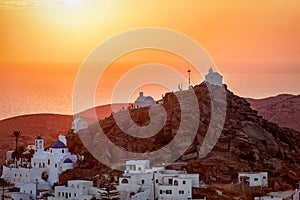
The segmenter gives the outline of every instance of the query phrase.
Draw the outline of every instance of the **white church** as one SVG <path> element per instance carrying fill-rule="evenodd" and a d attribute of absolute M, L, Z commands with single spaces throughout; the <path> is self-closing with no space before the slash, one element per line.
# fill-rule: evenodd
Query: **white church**
<path fill-rule="evenodd" d="M 224 80 L 222 80 L 223 78 L 224 77 L 217 72 L 214 72 L 212 68 L 210 68 L 208 73 L 209 74 L 205 75 L 205 82 L 212 85 L 221 86 L 223 85 L 222 81 Z"/>
<path fill-rule="evenodd" d="M 154 105 L 156 103 L 154 99 L 150 96 L 144 96 L 143 92 L 140 92 L 138 97 L 137 98 L 134 103 L 134 108 L 146 107 L 149 106 Z"/>
<path fill-rule="evenodd" d="M 3 167 L 2 178 L 13 184 L 18 187 L 21 187 L 27 184 L 32 183 L 38 181 L 41 185 L 46 182 L 52 185 L 59 181 L 59 174 L 68 169 L 73 168 L 77 160 L 77 156 L 71 154 L 68 150 L 65 136 L 60 135 L 58 140 L 50 146 L 49 150 L 45 151 L 44 146 L 44 141 L 39 135 L 35 140 L 34 150 L 34 154 L 30 162 L 24 164 L 21 166 L 18 161 L 17 164 L 11 164 Z"/>
<path fill-rule="evenodd" d="M 72 123 L 72 128 L 74 131 L 74 133 L 78 133 L 81 130 L 87 129 L 88 127 L 88 122 L 85 120 L 81 118 L 79 114 L 78 113 Z"/>

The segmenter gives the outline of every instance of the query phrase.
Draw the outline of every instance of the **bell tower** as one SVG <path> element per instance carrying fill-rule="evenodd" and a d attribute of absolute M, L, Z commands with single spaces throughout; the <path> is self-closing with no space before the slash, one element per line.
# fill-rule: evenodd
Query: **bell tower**
<path fill-rule="evenodd" d="M 44 141 L 39 135 L 35 140 L 35 152 L 43 152 L 44 150 Z"/>

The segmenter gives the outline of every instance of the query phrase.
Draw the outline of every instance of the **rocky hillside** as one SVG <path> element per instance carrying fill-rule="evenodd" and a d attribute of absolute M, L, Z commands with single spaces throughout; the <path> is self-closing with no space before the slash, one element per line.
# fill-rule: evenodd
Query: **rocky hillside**
<path fill-rule="evenodd" d="M 247 98 L 246 100 L 250 103 L 252 108 L 258 111 L 258 114 L 263 116 L 264 118 L 281 126 L 284 127 L 292 128 L 296 130 L 300 131 L 300 95 L 299 95 L 280 94 L 282 95 L 279 95 L 274 97 L 270 97 L 262 99 L 255 99 Z"/>
<path fill-rule="evenodd" d="M 194 87 L 198 102 L 200 112 L 199 121 L 199 127 L 193 143 L 191 146 L 178 161 L 183 161 L 188 163 L 182 166 L 177 165 L 169 168 L 178 168 L 182 167 L 193 173 L 199 173 L 202 180 L 209 183 L 226 183 L 237 182 L 237 173 L 242 171 L 249 172 L 269 171 L 270 187 L 274 187 L 275 183 L 283 188 L 293 188 L 295 182 L 300 180 L 300 133 L 294 130 L 280 127 L 274 123 L 270 122 L 258 115 L 257 111 L 253 110 L 245 99 L 237 96 L 226 88 L 227 110 L 225 122 L 221 135 L 213 149 L 205 158 L 200 159 L 198 153 L 207 131 L 210 122 L 211 110 L 211 105 L 210 96 L 206 84 L 203 83 Z M 174 93 L 168 93 L 163 97 L 167 118 L 164 127 L 159 133 L 149 138 L 144 139 L 132 137 L 125 133 L 117 126 L 115 121 L 112 116 L 98 122 L 107 136 L 115 145 L 132 152 L 145 152 L 160 149 L 166 145 L 175 137 L 179 127 L 181 117 L 180 116 L 181 112 L 179 103 Z M 87 150 L 82 144 L 77 134 L 70 133 L 68 136 L 68 143 L 72 152 L 85 155 L 89 167 L 97 169 L 101 169 L 102 164 L 97 161 Z M 134 122 L 142 126 L 150 124 L 149 112 L 149 108 L 141 108 L 139 109 L 131 109 L 130 114 Z M 97 124 L 93 123 L 85 132 L 79 134 L 85 134 L 84 137 L 90 137 L 95 145 L 99 139 L 97 135 Z M 108 153 L 112 156 L 114 152 L 107 152 L 103 149 L 100 154 Z M 134 124 L 128 122 L 128 129 L 134 128 Z M 218 90 L 218 86 L 212 86 L 212 90 Z M 74 178 L 74 173 L 68 172 L 69 176 Z"/>

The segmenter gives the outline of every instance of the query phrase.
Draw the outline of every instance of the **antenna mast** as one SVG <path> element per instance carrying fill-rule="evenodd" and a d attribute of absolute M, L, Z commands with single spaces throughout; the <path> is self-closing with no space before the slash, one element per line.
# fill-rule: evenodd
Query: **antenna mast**
<path fill-rule="evenodd" d="M 188 86 L 190 89 L 190 76 L 191 70 L 189 69 L 187 70 L 189 78 L 188 81 L 189 86 Z"/>

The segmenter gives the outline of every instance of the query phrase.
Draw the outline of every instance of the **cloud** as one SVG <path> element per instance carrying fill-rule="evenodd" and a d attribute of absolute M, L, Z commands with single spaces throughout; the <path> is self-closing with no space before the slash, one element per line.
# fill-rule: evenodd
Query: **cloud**
<path fill-rule="evenodd" d="M 50 4 L 61 3 L 67 3 L 71 1 L 69 0 L 0 0 L 0 10 L 11 10 L 28 8 L 32 8 L 43 7 Z"/>

